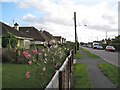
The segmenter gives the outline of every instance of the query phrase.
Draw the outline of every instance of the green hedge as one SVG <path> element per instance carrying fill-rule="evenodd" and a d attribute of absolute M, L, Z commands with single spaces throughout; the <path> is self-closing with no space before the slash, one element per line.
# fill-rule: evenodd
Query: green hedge
<path fill-rule="evenodd" d="M 106 49 L 107 44 L 106 46 L 106 44 L 102 44 L 103 49 Z"/>
<path fill-rule="evenodd" d="M 117 51 L 120 52 L 120 43 L 114 43 L 110 44 L 110 45 L 114 46 Z M 102 44 L 103 48 L 104 49 L 105 49 L 107 45 L 106 44 Z"/>
<path fill-rule="evenodd" d="M 120 52 L 120 43 L 114 43 L 110 45 L 114 46 L 117 51 Z"/>

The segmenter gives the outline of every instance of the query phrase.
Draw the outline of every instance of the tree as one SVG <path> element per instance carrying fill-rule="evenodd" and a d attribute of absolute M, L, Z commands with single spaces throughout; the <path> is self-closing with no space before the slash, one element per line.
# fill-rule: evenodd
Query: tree
<path fill-rule="evenodd" d="M 105 41 L 107 41 L 107 45 L 110 45 L 112 42 L 110 38 L 109 38 Z"/>
<path fill-rule="evenodd" d="M 15 48 L 17 46 L 18 40 L 17 39 L 12 33 L 8 32 L 2 37 L 2 47 L 7 47 L 8 49 Z"/>

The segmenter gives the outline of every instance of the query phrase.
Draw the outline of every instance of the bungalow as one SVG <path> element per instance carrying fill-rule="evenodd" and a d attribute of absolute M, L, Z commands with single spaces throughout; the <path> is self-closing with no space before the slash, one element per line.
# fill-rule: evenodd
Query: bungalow
<path fill-rule="evenodd" d="M 22 32 L 21 33 L 18 29 L 18 24 L 16 23 L 14 24 L 14 28 L 4 23 L 0 22 L 0 26 L 1 24 L 0 29 L 3 29 L 1 30 L 2 32 L 2 36 L 6 34 L 8 32 L 9 32 L 15 35 L 15 36 L 18 40 L 18 42 L 17 46 L 21 48 L 25 48 L 28 49 L 30 45 L 30 40 L 33 40 L 33 38 L 27 35 Z"/>
<path fill-rule="evenodd" d="M 45 31 L 40 31 L 41 35 L 45 38 L 45 44 L 51 43 L 49 44 L 55 44 L 56 42 L 56 41 L 53 35 L 48 32 L 44 30 Z"/>
<path fill-rule="evenodd" d="M 66 39 L 60 36 L 54 36 L 54 37 L 59 45 L 60 44 L 66 43 Z"/>
<path fill-rule="evenodd" d="M 66 43 L 66 39 L 64 38 L 62 38 L 62 43 Z"/>
<path fill-rule="evenodd" d="M 40 32 L 34 27 L 19 27 L 19 30 L 24 33 L 32 37 L 33 38 L 35 39 L 33 40 L 31 40 L 31 44 L 44 44 L 45 40 L 41 34 L 42 33 L 38 33 Z"/>
<path fill-rule="evenodd" d="M 54 36 L 55 40 L 56 38 L 57 44 L 62 44 L 62 37 L 60 36 Z"/>

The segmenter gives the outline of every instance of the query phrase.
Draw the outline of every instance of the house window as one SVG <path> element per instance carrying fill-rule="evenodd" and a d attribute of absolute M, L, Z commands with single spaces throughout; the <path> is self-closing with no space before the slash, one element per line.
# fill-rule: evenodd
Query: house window
<path fill-rule="evenodd" d="M 25 49 L 29 49 L 30 47 L 30 41 L 28 40 L 24 40 L 24 45 Z"/>

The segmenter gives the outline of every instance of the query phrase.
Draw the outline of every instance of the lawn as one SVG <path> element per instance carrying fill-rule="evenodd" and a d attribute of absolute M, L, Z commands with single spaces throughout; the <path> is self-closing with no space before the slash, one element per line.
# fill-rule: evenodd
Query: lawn
<path fill-rule="evenodd" d="M 113 65 L 109 64 L 99 64 L 99 66 L 98 66 L 100 69 L 104 74 L 105 75 L 115 84 L 116 84 L 116 86 L 120 88 L 120 79 L 119 81 L 120 77 L 120 68 L 117 67 Z"/>
<path fill-rule="evenodd" d="M 2 67 L 3 71 L 2 72 L 2 87 L 5 88 L 45 88 L 46 85 L 50 80 L 52 76 L 51 73 L 52 72 L 54 71 L 50 71 L 47 73 L 50 73 L 46 75 L 45 73 L 45 75 L 41 80 L 39 75 L 36 75 L 35 66 L 32 66 L 20 64 L 3 64 Z M 31 75 L 30 78 L 26 78 L 25 74 L 28 69 L 31 74 L 29 75 Z"/>
<path fill-rule="evenodd" d="M 77 88 L 91 88 L 92 86 L 89 80 L 86 66 L 83 64 L 75 64 L 74 67 L 73 77 L 74 79 L 74 87 Z"/>

